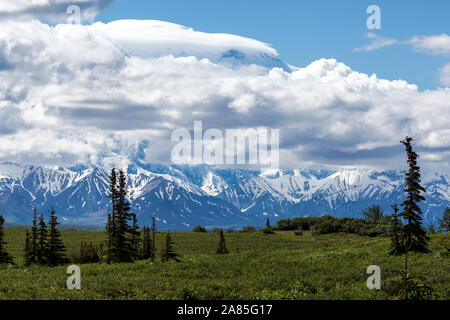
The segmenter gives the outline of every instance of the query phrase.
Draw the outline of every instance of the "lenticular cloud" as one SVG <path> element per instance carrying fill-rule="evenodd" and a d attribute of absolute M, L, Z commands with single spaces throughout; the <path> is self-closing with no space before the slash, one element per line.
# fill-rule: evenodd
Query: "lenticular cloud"
<path fill-rule="evenodd" d="M 402 151 L 397 142 L 408 134 L 413 135 L 421 148 L 424 161 L 441 165 L 449 162 L 450 136 L 448 121 L 450 110 L 450 88 L 422 92 L 414 85 L 401 80 L 391 81 L 360 73 L 333 59 L 319 59 L 304 67 L 294 68 L 284 63 L 273 48 L 261 42 L 233 35 L 204 33 L 166 22 L 126 20 L 103 24 L 50 26 L 37 21 L 15 22 L 8 20 L 1 23 L 0 38 L 0 160 L 55 165 L 96 163 L 106 158 L 122 161 L 129 158 L 134 146 L 148 140 L 148 147 L 142 151 L 142 161 L 170 161 L 170 137 L 173 130 L 184 128 L 192 130 L 194 121 L 201 120 L 205 128 L 225 129 L 266 127 L 280 130 L 281 166 L 389 165 Z"/>

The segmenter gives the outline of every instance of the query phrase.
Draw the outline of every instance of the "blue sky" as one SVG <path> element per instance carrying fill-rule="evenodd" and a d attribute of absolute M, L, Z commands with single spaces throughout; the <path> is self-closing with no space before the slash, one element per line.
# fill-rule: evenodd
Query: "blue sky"
<path fill-rule="evenodd" d="M 198 31 L 235 34 L 256 39 L 272 45 L 287 64 L 302 67 L 319 58 L 335 58 L 356 70 L 391 80 L 402 79 L 418 85 L 420 90 L 433 89 L 439 86 L 439 72 L 448 60 L 450 56 L 432 55 L 412 50 L 410 46 L 400 45 L 382 48 L 369 52 L 355 52 L 354 49 L 368 43 L 366 21 L 369 16 L 366 12 L 367 7 L 374 4 L 380 6 L 382 29 L 371 31 L 380 36 L 405 41 L 415 36 L 427 36 L 450 32 L 450 1 L 445 0 L 427 1 L 371 1 L 351 0 L 337 1 L 321 0 L 309 1 L 287 0 L 280 1 L 204 0 L 168 0 L 160 1 L 116 0 L 105 10 L 96 19 L 105 22 L 121 19 L 154 19 L 167 21 L 191 27 Z"/>

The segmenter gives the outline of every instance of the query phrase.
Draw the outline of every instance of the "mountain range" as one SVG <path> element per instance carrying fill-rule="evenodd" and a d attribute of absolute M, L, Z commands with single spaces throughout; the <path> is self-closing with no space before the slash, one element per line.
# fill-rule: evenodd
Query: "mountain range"
<path fill-rule="evenodd" d="M 209 227 L 237 228 L 246 225 L 262 226 L 268 217 L 272 222 L 283 218 L 301 216 L 319 216 L 325 214 L 336 216 L 360 217 L 363 209 L 377 203 L 389 214 L 393 203 L 400 204 L 404 198 L 403 186 L 404 172 L 399 171 L 351 170 L 322 170 L 298 169 L 285 171 L 280 170 L 223 169 L 207 166 L 177 166 L 165 164 L 131 164 L 127 169 L 129 199 L 132 209 L 136 214 L 141 225 L 149 223 L 151 215 L 155 213 L 160 229 L 191 230 L 197 223 Z M 107 196 L 109 170 L 98 167 L 78 168 L 44 167 L 18 164 L 9 162 L 0 164 L 0 211 L 8 222 L 19 223 L 31 223 L 33 205 L 46 216 L 53 205 L 62 223 L 71 225 L 104 225 L 110 205 Z M 434 223 L 450 203 L 450 178 L 446 175 L 432 173 L 424 175 L 422 182 L 427 191 L 425 202 L 421 204 L 425 223 Z"/>

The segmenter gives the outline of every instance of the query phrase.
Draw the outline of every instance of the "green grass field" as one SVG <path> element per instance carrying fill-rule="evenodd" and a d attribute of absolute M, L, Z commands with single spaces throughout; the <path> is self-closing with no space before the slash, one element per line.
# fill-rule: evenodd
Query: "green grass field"
<path fill-rule="evenodd" d="M 9 252 L 14 255 L 17 265 L 0 268 L 0 299 L 251 299 L 395 299 L 395 288 L 392 281 L 403 267 L 403 257 L 393 257 L 388 254 L 390 240 L 386 238 L 372 238 L 346 234 L 333 234 L 314 237 L 308 232 L 298 237 L 291 231 L 264 234 L 260 232 L 243 233 L 239 232 L 225 233 L 229 255 L 217 256 L 215 251 L 218 240 L 218 233 L 173 233 L 175 251 L 182 255 L 181 262 L 142 261 L 122 264 L 81 264 L 81 290 L 69 290 L 66 286 L 66 266 L 52 268 L 46 267 L 24 267 L 22 261 L 25 230 L 20 228 L 5 229 Z M 425 276 L 428 284 L 433 288 L 439 299 L 450 300 L 450 258 L 445 254 L 450 240 L 450 235 L 432 235 L 430 246 L 431 254 L 410 254 L 409 263 L 411 273 Z M 69 253 L 78 248 L 81 240 L 98 244 L 105 240 L 104 232 L 64 230 L 62 234 Z M 368 265 L 377 265 L 381 268 L 382 290 L 369 290 L 366 286 Z M 157 248 L 161 248 L 164 234 L 157 234 Z"/>

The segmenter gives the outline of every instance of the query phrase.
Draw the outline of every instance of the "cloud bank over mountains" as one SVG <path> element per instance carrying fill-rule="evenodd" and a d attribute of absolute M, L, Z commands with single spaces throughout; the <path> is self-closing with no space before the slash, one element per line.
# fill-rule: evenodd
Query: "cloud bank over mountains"
<path fill-rule="evenodd" d="M 12 0 L 0 0 L 0 21 L 9 19 L 22 20 L 43 19 L 53 23 L 64 22 L 68 19 L 68 8 L 71 6 L 77 6 L 80 10 L 80 15 L 81 21 L 93 21 L 99 12 L 103 10 L 113 2 L 113 0 Z M 74 13 L 73 10 L 69 10 L 70 14 Z"/>
<path fill-rule="evenodd" d="M 275 49 L 256 40 L 225 34 L 208 34 L 165 22 L 127 20 L 87 25 L 60 24 L 51 26 L 38 21 L 16 21 L 0 18 L 0 161 L 66 166 L 97 163 L 105 157 L 124 165 L 141 141 L 148 141 L 145 150 L 139 150 L 141 159 L 148 162 L 170 161 L 170 136 L 174 129 L 185 128 L 192 130 L 194 121 L 202 119 L 204 127 L 222 129 L 263 127 L 280 129 L 281 167 L 338 167 L 343 166 L 398 167 L 404 160 L 399 140 L 408 135 L 414 136 L 424 164 L 447 171 L 450 158 L 450 87 L 424 91 L 402 80 L 387 80 L 358 72 L 333 59 L 320 59 L 300 68 L 287 66 L 280 59 Z M 89 1 L 100 7 L 108 1 Z M 10 13 L 29 10 L 11 7 Z M 444 83 L 448 77 L 448 73 L 443 73 Z M 6 13 L 3 5 L 0 16 Z"/>

